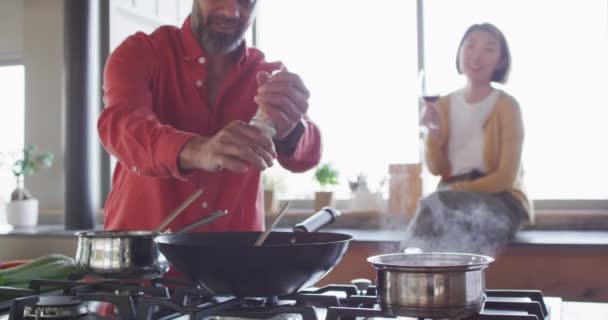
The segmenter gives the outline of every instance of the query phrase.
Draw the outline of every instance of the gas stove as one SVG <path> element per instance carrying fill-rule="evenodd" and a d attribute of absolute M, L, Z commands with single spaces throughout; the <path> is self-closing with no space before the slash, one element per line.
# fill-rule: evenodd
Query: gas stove
<path fill-rule="evenodd" d="M 207 290 L 176 279 L 157 279 L 145 283 L 139 282 L 133 283 L 32 280 L 28 289 L 0 288 L 0 310 L 0 320 L 45 319 L 55 320 L 64 319 L 94 320 L 103 319 L 132 320 L 188 320 L 234 320 L 257 319 L 282 320 L 351 320 L 367 318 L 389 319 L 398 317 L 382 312 L 378 307 L 375 287 L 360 281 L 350 285 L 331 285 L 320 288 L 310 288 L 287 297 L 245 298 L 213 295 Z M 540 291 L 528 290 L 486 290 L 487 300 L 481 313 L 466 320 L 561 320 L 561 299 L 544 297 Z"/>

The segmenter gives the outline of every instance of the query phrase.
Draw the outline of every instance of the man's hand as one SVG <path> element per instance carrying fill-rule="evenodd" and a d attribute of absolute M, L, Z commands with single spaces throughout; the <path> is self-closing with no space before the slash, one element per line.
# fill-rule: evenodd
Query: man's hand
<path fill-rule="evenodd" d="M 285 71 L 281 71 L 271 76 L 268 72 L 260 72 L 257 74 L 258 90 L 258 94 L 254 99 L 266 114 L 274 123 L 277 131 L 274 137 L 275 140 L 280 141 L 288 135 L 301 120 L 308 108 L 308 101 L 310 94 L 300 77 L 296 74 Z"/>
<path fill-rule="evenodd" d="M 261 171 L 271 166 L 276 155 L 272 140 L 255 127 L 250 126 L 243 122 L 239 121 L 233 121 L 227 126 L 211 138 L 201 137 L 196 137 L 189 140 L 181 150 L 178 158 L 178 162 L 181 169 L 185 171 L 196 169 L 212 172 L 219 171 L 223 169 L 239 173 L 244 173 L 248 171 L 248 165 L 252 165 Z"/>

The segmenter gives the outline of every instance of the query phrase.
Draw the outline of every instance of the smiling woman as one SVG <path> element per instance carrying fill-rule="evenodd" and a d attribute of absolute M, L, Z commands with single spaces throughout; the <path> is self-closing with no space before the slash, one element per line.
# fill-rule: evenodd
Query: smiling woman
<path fill-rule="evenodd" d="M 608 9 L 605 0 L 575 1 L 559 1 L 543 0 L 531 2 L 520 2 L 496 0 L 468 0 L 458 1 L 433 0 L 424 2 L 425 39 L 426 45 L 425 58 L 427 68 L 436 74 L 446 91 L 458 86 L 463 82 L 454 72 L 453 50 L 459 38 L 459 32 L 472 23 L 488 20 L 503 30 L 510 43 L 514 64 L 506 90 L 518 98 L 526 130 L 523 155 L 526 185 L 532 199 L 567 200 L 571 205 L 573 200 L 596 200 L 608 198 L 608 190 L 605 185 L 608 175 L 605 165 L 608 160 L 608 153 L 605 148 L 598 147 L 596 138 L 608 136 L 608 128 L 605 124 L 605 92 L 606 82 L 602 75 L 608 73 Z M 466 14 L 445 14 L 445 12 L 466 12 Z M 542 13 L 542 23 L 539 23 L 539 13 Z M 582 209 L 580 202 L 575 209 Z"/>

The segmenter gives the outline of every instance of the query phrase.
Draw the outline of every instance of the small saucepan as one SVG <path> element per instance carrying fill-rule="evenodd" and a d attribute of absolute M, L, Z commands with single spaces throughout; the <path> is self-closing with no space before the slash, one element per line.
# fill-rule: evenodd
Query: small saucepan
<path fill-rule="evenodd" d="M 160 277 L 168 271 L 170 265 L 166 258 L 160 252 L 154 238 L 162 234 L 154 231 L 87 231 L 78 233 L 78 245 L 76 255 L 76 262 L 83 273 L 94 278 L 109 279 L 150 279 Z M 213 213 L 173 233 L 179 234 L 186 233 L 194 229 L 207 224 L 228 213 L 225 209 Z"/>
<path fill-rule="evenodd" d="M 418 252 L 416 253 L 402 253 L 373 256 L 367 259 L 377 271 L 377 286 L 378 302 L 382 311 L 392 315 L 419 318 L 463 318 L 479 313 L 482 309 L 486 299 L 485 288 L 485 270 L 494 259 L 490 257 L 481 255 L 457 253 L 431 253 Z"/>

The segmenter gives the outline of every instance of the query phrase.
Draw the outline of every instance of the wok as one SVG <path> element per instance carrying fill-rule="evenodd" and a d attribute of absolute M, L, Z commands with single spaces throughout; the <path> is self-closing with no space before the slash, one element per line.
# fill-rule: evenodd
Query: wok
<path fill-rule="evenodd" d="M 352 236 L 338 233 L 312 233 L 333 222 L 340 213 L 336 209 L 325 208 L 295 227 L 293 232 L 271 232 L 262 246 L 253 246 L 261 232 L 213 232 L 163 235 L 155 238 L 160 250 L 173 266 L 191 280 L 218 295 L 232 295 L 242 297 L 271 297 L 288 295 L 313 284 L 324 276 L 338 263 L 345 253 Z"/>

